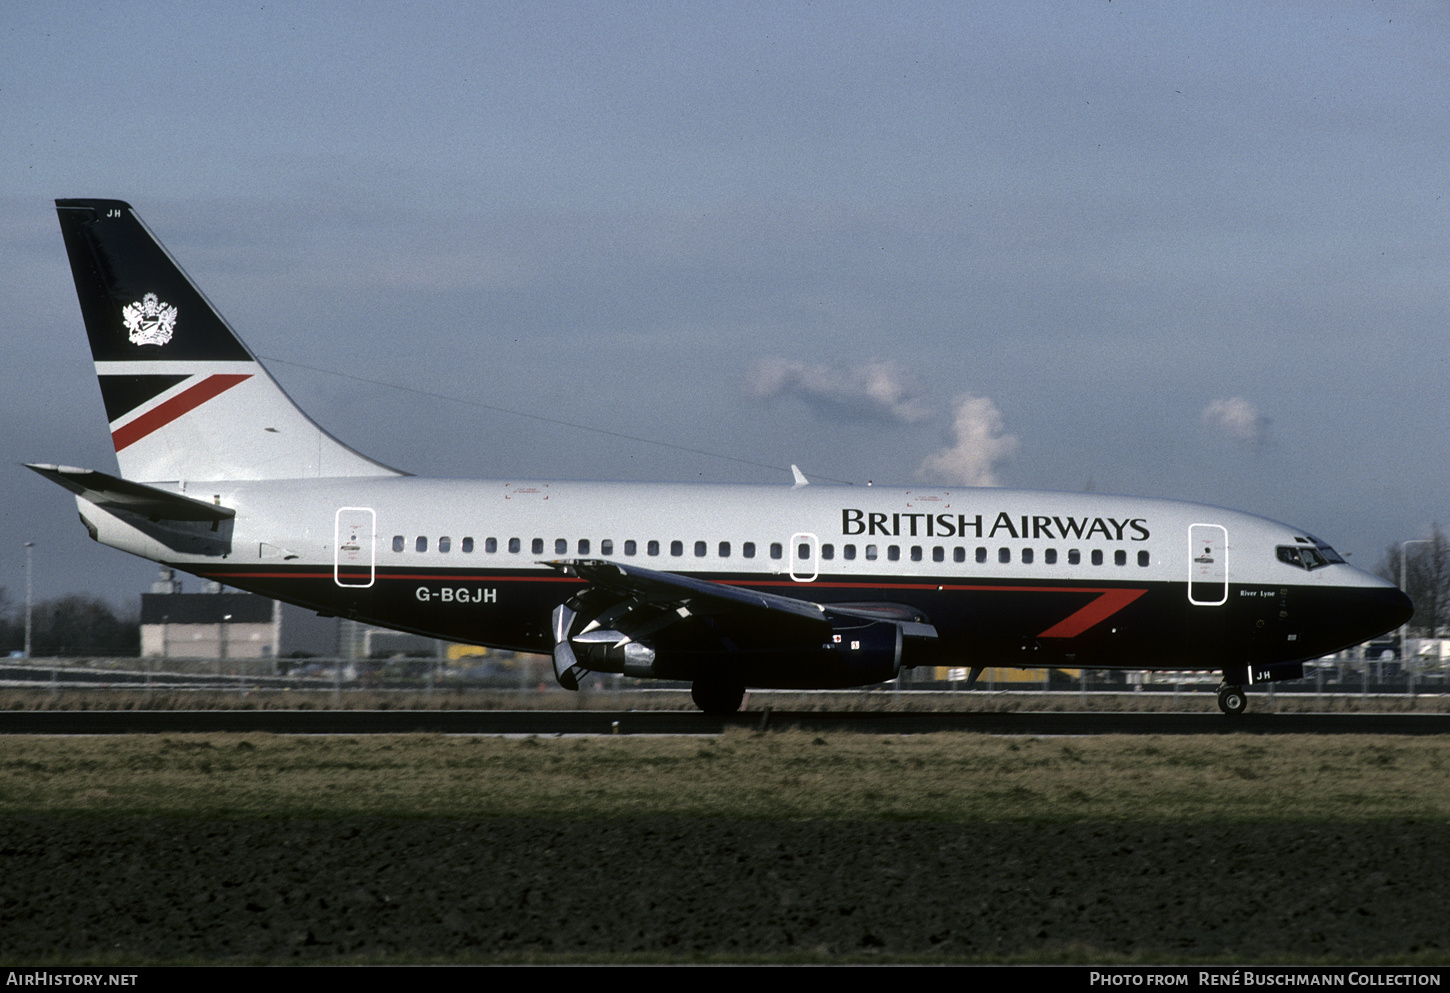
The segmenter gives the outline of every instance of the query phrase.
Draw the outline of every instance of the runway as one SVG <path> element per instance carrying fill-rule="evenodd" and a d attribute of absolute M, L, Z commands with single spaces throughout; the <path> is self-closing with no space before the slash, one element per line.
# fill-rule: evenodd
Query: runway
<path fill-rule="evenodd" d="M 752 711 L 721 718 L 681 711 L 332 710 L 328 711 L 273 710 L 133 711 L 12 711 L 0 713 L 0 734 L 82 735 L 87 734 L 242 733 L 362 735 L 412 733 L 502 735 L 717 735 L 730 728 L 897 735 L 951 732 L 1030 736 L 1063 735 L 1305 734 L 1450 735 L 1450 714 L 1246 714 L 1233 719 L 1220 714 L 1061 712 L 967 713 L 905 713 Z"/>

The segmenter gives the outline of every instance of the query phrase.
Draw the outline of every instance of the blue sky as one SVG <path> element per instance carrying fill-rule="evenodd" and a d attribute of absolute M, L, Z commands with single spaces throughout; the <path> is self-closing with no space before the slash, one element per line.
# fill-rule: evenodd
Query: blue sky
<path fill-rule="evenodd" d="M 310 414 L 354 447 L 413 472 L 453 476 L 788 481 L 792 461 L 817 478 L 1119 491 L 1224 504 L 1304 526 L 1372 568 L 1387 546 L 1449 519 L 1446 402 L 1450 232 L 1450 11 L 1438 4 L 1152 4 L 1117 1 L 1069 4 L 92 4 L 7 5 L 0 22 L 0 340 L 4 340 L 0 584 L 23 594 L 23 541 L 35 541 L 37 595 L 87 590 L 127 604 L 154 568 L 89 544 L 67 496 L 17 465 L 22 461 L 114 467 L 52 203 L 57 196 L 127 199 Z"/>

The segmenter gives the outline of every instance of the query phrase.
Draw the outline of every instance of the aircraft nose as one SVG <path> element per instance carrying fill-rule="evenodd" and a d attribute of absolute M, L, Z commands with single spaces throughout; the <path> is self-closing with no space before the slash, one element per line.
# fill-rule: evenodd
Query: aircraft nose
<path fill-rule="evenodd" d="M 1368 626 L 1373 628 L 1372 632 L 1366 635 L 1367 639 L 1397 628 L 1406 623 L 1414 612 L 1414 604 L 1403 591 L 1393 587 L 1382 587 L 1363 591 L 1364 600 L 1362 608 L 1362 614 Z"/>

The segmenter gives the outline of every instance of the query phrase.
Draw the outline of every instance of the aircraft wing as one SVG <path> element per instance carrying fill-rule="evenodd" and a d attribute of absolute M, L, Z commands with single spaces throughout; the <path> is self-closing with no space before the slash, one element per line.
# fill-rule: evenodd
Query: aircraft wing
<path fill-rule="evenodd" d="M 555 671 L 561 685 L 577 689 L 578 679 L 588 669 L 660 676 L 659 653 L 725 658 L 777 653 L 801 657 L 838 653 L 846 670 L 887 671 L 886 679 L 900 666 L 904 639 L 936 640 L 936 631 L 919 613 L 904 605 L 881 603 L 828 605 L 605 560 L 567 559 L 542 563 L 586 582 L 588 586 L 553 611 Z"/>
<path fill-rule="evenodd" d="M 584 579 L 596 587 L 628 594 L 668 600 L 683 598 L 700 598 L 765 610 L 779 611 L 815 620 L 824 619 L 824 609 L 818 604 L 666 572 L 600 560 L 563 560 L 546 563 L 566 573 Z"/>

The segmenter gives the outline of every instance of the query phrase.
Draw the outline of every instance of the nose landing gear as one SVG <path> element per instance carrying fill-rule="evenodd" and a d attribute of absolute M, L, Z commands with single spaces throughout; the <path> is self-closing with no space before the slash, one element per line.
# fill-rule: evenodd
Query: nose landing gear
<path fill-rule="evenodd" d="M 1224 684 L 1219 687 L 1217 698 L 1218 706 L 1223 713 L 1232 717 L 1242 715 L 1247 708 L 1247 695 L 1240 686 Z"/>

